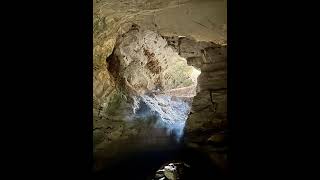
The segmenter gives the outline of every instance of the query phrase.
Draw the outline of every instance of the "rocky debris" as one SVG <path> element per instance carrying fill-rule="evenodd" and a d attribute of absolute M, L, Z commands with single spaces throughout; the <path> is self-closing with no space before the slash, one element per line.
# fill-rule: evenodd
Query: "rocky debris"
<path fill-rule="evenodd" d="M 177 179 L 176 175 L 177 177 L 177 170 L 175 166 L 171 163 L 169 165 L 164 167 L 164 175 L 170 180 L 175 180 Z"/>
<path fill-rule="evenodd" d="M 160 171 L 159 169 L 156 173 L 155 178 L 158 179 L 165 179 L 164 175 L 165 177 L 164 172 L 166 170 L 162 169 Z"/>
<path fill-rule="evenodd" d="M 177 162 L 175 163 L 168 163 L 164 165 L 158 170 L 157 171 L 154 180 L 162 180 L 160 179 L 167 180 L 183 180 L 184 178 L 185 173 L 190 167 L 191 166 L 183 162 Z"/>

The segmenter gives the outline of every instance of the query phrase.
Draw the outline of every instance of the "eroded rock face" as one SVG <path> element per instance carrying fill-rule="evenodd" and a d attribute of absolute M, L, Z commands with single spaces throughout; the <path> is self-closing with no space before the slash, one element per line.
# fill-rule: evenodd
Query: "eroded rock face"
<path fill-rule="evenodd" d="M 133 25 L 128 31 L 119 37 L 113 53 L 106 61 L 108 65 L 108 74 L 114 85 L 112 93 L 109 93 L 108 100 L 103 102 L 94 123 L 94 136 L 95 150 L 96 154 L 111 155 L 110 150 L 115 147 L 114 143 L 123 142 L 130 139 L 131 144 L 136 141 L 132 138 L 143 139 L 143 141 L 138 140 L 142 147 L 149 143 L 160 144 L 171 136 L 173 136 L 178 140 L 182 135 L 185 123 L 191 108 L 192 98 L 196 95 L 197 85 L 197 79 L 200 74 L 199 70 L 187 64 L 187 60 L 178 55 L 178 52 L 168 45 L 166 40 L 157 33 Z"/>
<path fill-rule="evenodd" d="M 209 153 L 212 160 L 222 168 L 226 168 L 227 164 L 227 144 L 226 138 L 228 130 L 227 111 L 227 48 L 228 47 L 209 42 L 198 42 L 190 38 L 180 38 L 179 43 L 179 47 L 175 47 L 179 50 L 181 56 L 187 58 L 189 64 L 201 69 L 201 74 L 198 78 L 198 93 L 193 99 L 192 108 L 185 127 L 185 142 L 197 147 Z"/>
<path fill-rule="evenodd" d="M 186 122 L 184 134 L 184 139 L 187 144 L 194 148 L 201 149 L 209 154 L 213 161 L 221 167 L 226 168 L 227 161 L 226 158 L 228 123 L 227 118 L 227 46 L 205 41 L 197 41 L 191 37 L 180 37 L 174 36 L 172 37 L 166 37 L 169 45 L 173 48 L 178 51 L 179 55 L 187 59 L 188 60 L 188 64 L 200 69 L 201 73 L 198 79 L 197 95 L 193 99 L 191 111 L 189 116 Z"/>
<path fill-rule="evenodd" d="M 156 112 L 159 117 L 168 124 L 172 124 L 177 121 L 181 121 L 181 117 L 185 118 L 191 107 L 183 106 L 183 102 L 187 104 L 191 102 L 190 100 L 196 93 L 197 79 L 201 72 L 193 67 L 187 64 L 187 60 L 179 56 L 177 52 L 167 45 L 167 41 L 158 34 L 151 31 L 140 29 L 133 25 L 131 29 L 120 37 L 115 49 L 114 54 L 106 61 L 109 65 L 109 71 L 112 73 L 118 88 L 123 93 L 122 97 L 127 100 L 125 104 L 132 107 L 130 111 L 127 108 L 126 115 L 119 117 L 123 119 L 132 119 L 130 113 L 134 115 L 140 107 L 140 103 L 144 103 L 151 111 Z M 109 107 L 105 112 L 107 113 L 126 109 L 125 105 L 123 109 L 119 107 L 114 109 Z M 171 98 L 176 96 L 175 100 Z M 114 113 L 119 115 L 122 113 Z"/>
<path fill-rule="evenodd" d="M 176 37 L 181 35 L 185 36 L 190 35 L 200 40 L 207 41 L 212 41 L 216 43 L 225 43 L 227 38 L 226 33 L 226 0 L 209 1 L 207 0 L 137 0 L 133 1 L 129 0 L 94 0 L 93 15 L 93 102 L 94 120 L 100 116 L 100 109 L 106 106 L 104 103 L 112 101 L 111 99 L 119 93 L 115 87 L 115 84 L 107 69 L 109 65 L 106 61 L 113 51 L 118 35 L 127 32 L 133 23 L 138 24 L 144 28 L 154 31 L 166 36 L 173 35 Z"/>
<path fill-rule="evenodd" d="M 161 144 L 161 140 L 167 130 L 162 123 L 167 124 L 171 122 L 166 120 L 174 117 L 178 127 L 180 120 L 173 115 L 180 114 L 184 119 L 189 113 L 188 109 L 192 105 L 191 112 L 185 126 L 185 142 L 210 152 L 213 160 L 219 164 L 224 164 L 226 159 L 224 147 L 218 148 L 207 145 L 218 140 L 224 142 L 227 129 L 226 104 L 226 34 L 226 12 L 224 8 L 226 1 L 222 0 L 213 1 L 201 0 L 168 0 L 160 1 L 138 0 L 133 3 L 127 0 L 98 0 L 94 1 L 93 50 L 93 79 L 94 149 L 95 153 L 108 149 L 102 153 L 111 156 L 122 148 L 111 147 L 112 142 L 122 142 L 126 145 L 129 139 L 133 137 L 149 137 L 143 140 Z M 188 67 L 186 63 L 181 57 L 187 59 L 187 63 L 202 71 L 196 84 L 195 82 L 198 72 L 184 67 Z M 109 61 L 116 57 L 119 64 Z M 165 35 L 166 42 L 157 34 Z M 167 104 L 176 104 L 177 109 Z M 197 39 L 182 37 L 189 35 Z M 141 28 L 132 25 L 133 23 L 138 24 Z M 147 110 L 149 114 L 139 112 Z M 159 53 L 158 48 L 165 54 Z M 171 57 L 166 60 L 162 57 Z M 164 121 L 155 121 L 160 118 Z M 145 31 L 141 29 L 147 29 L 152 31 Z M 195 97 L 191 105 L 191 99 Z M 158 109 L 151 112 L 150 109 Z M 145 42 L 144 37 L 148 37 Z"/>
<path fill-rule="evenodd" d="M 110 67 L 110 71 L 114 70 L 118 72 L 114 75 L 121 78 L 124 82 L 127 91 L 137 95 L 141 95 L 152 92 L 159 92 L 164 93 L 183 88 L 188 88 L 188 92 L 181 94 L 185 91 L 179 91 L 180 93 L 177 93 L 177 96 L 186 96 L 189 94 L 196 94 L 195 89 L 197 82 L 197 78 L 200 74 L 200 71 L 191 66 L 188 65 L 186 59 L 179 56 L 177 52 L 167 45 L 167 41 L 158 34 L 152 31 L 140 29 L 134 26 L 120 38 L 114 54 L 117 62 L 113 63 L 114 65 Z"/>
<path fill-rule="evenodd" d="M 180 118 L 176 118 L 175 111 L 171 108 L 170 104 L 176 104 L 177 101 L 171 100 L 171 96 L 183 98 L 187 100 L 194 96 L 196 93 L 197 78 L 201 72 L 191 66 L 187 65 L 186 59 L 182 58 L 172 48 L 168 46 L 166 40 L 156 33 L 151 31 L 140 29 L 134 26 L 129 31 L 120 37 L 113 54 L 107 61 L 109 65 L 109 70 L 112 74 L 118 89 L 119 95 L 115 96 L 114 100 L 110 100 L 103 109 L 103 114 L 107 114 L 110 119 L 116 119 L 123 120 L 132 119 L 142 102 L 153 111 L 157 112 L 161 119 L 169 123 L 174 119 L 179 122 Z M 182 113 L 185 115 L 189 112 L 184 110 L 190 108 L 186 106 Z"/>

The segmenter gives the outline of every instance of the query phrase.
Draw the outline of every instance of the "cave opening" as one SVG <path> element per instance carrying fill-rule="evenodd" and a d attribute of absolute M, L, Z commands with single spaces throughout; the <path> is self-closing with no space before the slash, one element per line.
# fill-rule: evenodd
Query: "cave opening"
<path fill-rule="evenodd" d="M 162 136 L 166 136 L 174 139 L 179 142 L 183 134 L 186 121 L 191 110 L 192 100 L 197 92 L 197 79 L 201 72 L 199 68 L 188 65 L 187 60 L 179 55 L 175 49 L 167 45 L 167 40 L 157 33 L 147 30 L 140 30 L 135 26 L 135 28 L 120 36 L 112 53 L 107 59 L 108 69 L 111 74 L 113 79 L 118 82 L 118 89 L 123 92 L 125 99 L 129 100 L 128 104 L 132 107 L 126 110 L 132 110 L 132 114 L 126 117 L 128 122 L 134 122 L 145 123 L 149 128 L 155 131 L 148 131 L 150 136 L 155 133 L 163 132 Z"/>
<path fill-rule="evenodd" d="M 202 152 L 203 146 L 213 152 L 220 151 L 212 157 L 219 164 L 224 162 L 224 147 L 219 149 L 208 147 L 217 139 L 215 134 L 221 129 L 215 128 L 217 120 L 223 122 L 225 116 L 222 112 L 225 106 L 219 102 L 224 102 L 225 88 L 223 87 L 221 92 L 211 86 L 216 86 L 216 82 L 208 85 L 207 81 L 211 83 L 212 79 L 218 79 L 221 68 L 224 72 L 225 64 L 222 58 L 211 58 L 212 54 L 221 56 L 220 47 L 209 42 L 198 42 L 187 37 L 174 37 L 176 43 L 182 46 L 178 48 L 168 42 L 169 38 L 148 30 L 135 28 L 130 30 L 118 38 L 112 53 L 107 59 L 107 70 L 115 88 L 109 93 L 107 103 L 102 104 L 96 124 L 103 128 L 94 132 L 100 132 L 102 140 L 95 146 L 95 165 L 99 176 L 107 176 L 124 170 L 131 175 L 122 174 L 120 178 L 143 179 L 147 176 L 152 180 L 157 172 L 171 163 L 178 164 L 182 162 L 192 166 L 191 170 L 187 168 L 190 173 L 185 179 L 204 178 L 217 178 L 220 174 L 208 155 Z M 189 132 L 186 139 L 184 131 Z M 214 118 L 215 122 L 209 122 Z M 201 84 L 198 82 L 200 76 Z M 191 148 L 189 146 L 202 148 Z"/>
<path fill-rule="evenodd" d="M 118 1 L 114 0 L 94 0 L 93 29 L 93 141 L 94 169 L 97 179 L 152 179 L 156 180 L 189 179 L 221 179 L 218 174 L 222 173 L 224 178 L 228 173 L 228 142 L 229 132 L 227 113 L 227 0 L 140 0 L 132 2 L 127 0 Z M 186 176 L 182 177 L 177 176 L 182 168 Z"/>

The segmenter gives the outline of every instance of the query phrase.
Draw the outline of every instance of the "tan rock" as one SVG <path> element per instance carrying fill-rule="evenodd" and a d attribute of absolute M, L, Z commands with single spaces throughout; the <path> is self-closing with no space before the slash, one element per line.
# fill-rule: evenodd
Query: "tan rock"
<path fill-rule="evenodd" d="M 115 53 L 115 61 L 119 62 L 119 67 L 111 67 L 114 69 L 119 68 L 119 76 L 124 79 L 128 90 L 140 95 L 153 91 L 160 91 L 165 92 L 174 90 L 180 88 L 191 88 L 185 92 L 186 96 L 191 94 L 195 94 L 195 89 L 200 71 L 191 66 L 188 65 L 186 60 L 178 55 L 172 48 L 167 46 L 167 42 L 158 34 L 154 32 L 137 28 L 133 28 L 128 33 L 124 34 L 122 38 L 119 39 L 119 44 L 116 48 Z M 183 89 L 177 93 L 182 96 Z"/>

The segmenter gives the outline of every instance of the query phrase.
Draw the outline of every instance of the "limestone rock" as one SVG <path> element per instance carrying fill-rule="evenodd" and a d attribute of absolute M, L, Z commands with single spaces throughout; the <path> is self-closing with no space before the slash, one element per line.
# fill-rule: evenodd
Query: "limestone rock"
<path fill-rule="evenodd" d="M 164 92 L 179 88 L 189 88 L 188 93 L 195 94 L 195 86 L 197 83 L 197 78 L 200 74 L 200 71 L 187 64 L 187 60 L 179 56 L 177 52 L 170 47 L 167 46 L 167 41 L 158 34 L 152 31 L 140 29 L 137 27 L 133 27 L 129 32 L 125 34 L 119 39 L 119 43 L 115 51 L 115 58 L 117 62 L 113 64 L 112 69 L 117 69 L 119 75 L 124 81 L 128 91 L 131 91 L 138 95 L 144 94 L 148 92 L 156 91 L 160 91 Z M 179 96 L 183 95 L 180 90 Z"/>
<path fill-rule="evenodd" d="M 176 136 L 178 138 L 182 135 L 184 126 L 190 110 L 192 101 L 192 97 L 196 95 L 197 81 L 200 71 L 193 67 L 187 64 L 187 60 L 179 56 L 175 49 L 167 45 L 167 41 L 155 32 L 145 30 L 137 25 L 133 25 L 128 31 L 120 36 L 116 42 L 114 51 L 110 57 L 106 60 L 107 66 L 107 71 L 98 70 L 94 71 L 96 74 L 94 84 L 95 93 L 94 96 L 97 102 L 94 111 L 94 128 L 100 129 L 95 137 L 97 138 L 95 147 L 106 148 L 115 142 L 131 138 L 135 136 L 139 137 L 146 136 L 150 137 L 154 134 L 161 133 L 158 129 L 164 129 L 167 134 Z M 104 132 L 104 139 L 100 136 Z"/>
<path fill-rule="evenodd" d="M 184 134 L 184 141 L 189 147 L 198 149 L 206 153 L 211 157 L 213 162 L 223 169 L 226 167 L 226 159 L 222 157 L 226 155 L 225 146 L 226 134 L 219 134 L 219 133 L 228 129 L 227 112 L 227 47 L 211 42 L 206 42 L 198 41 L 190 37 L 166 37 L 168 43 L 178 51 L 181 56 L 187 59 L 189 65 L 191 65 L 202 71 L 198 78 L 197 93 L 193 99 L 191 111 L 185 125 Z M 173 43 L 177 41 L 179 43 Z"/>
<path fill-rule="evenodd" d="M 227 39 L 226 33 L 227 29 L 226 24 L 226 1 L 160 0 L 162 1 L 137 0 L 133 3 L 129 0 L 94 0 L 93 36 L 93 98 L 94 138 L 95 150 L 108 149 L 107 153 L 101 153 L 111 155 L 122 148 L 113 148 L 112 143 L 139 136 L 147 140 L 153 135 L 162 132 L 159 127 L 159 122 L 166 124 L 173 129 L 179 126 L 185 126 L 186 137 L 190 140 L 188 143 L 207 141 L 213 133 L 226 128 L 227 120 L 226 111 L 227 101 L 226 90 L 227 86 L 226 59 L 226 48 L 225 44 Z M 138 112 L 144 112 L 148 108 L 153 110 L 148 117 L 143 113 L 144 117 L 138 116 Z M 192 106 L 189 118 L 185 124 L 180 121 L 188 116 L 192 102 Z M 193 102 L 189 100 L 195 96 Z M 176 98 L 166 98 L 172 96 Z M 131 26 L 135 24 L 140 26 Z"/>
<path fill-rule="evenodd" d="M 180 0 L 164 0 L 158 1 L 140 0 L 132 2 L 131 0 L 94 0 L 93 3 L 93 63 L 94 71 L 93 75 L 94 79 L 94 98 L 94 111 L 98 111 L 104 103 L 108 103 L 110 98 L 114 95 L 117 90 L 114 81 L 109 77 L 107 68 L 108 64 L 106 60 L 113 50 L 118 36 L 128 31 L 133 23 L 139 24 L 141 27 L 158 32 L 163 35 L 185 35 L 192 36 L 199 40 L 219 42 L 225 42 L 227 38 L 226 33 L 226 1 L 202 1 Z M 175 41 L 175 46 L 178 46 L 178 41 Z"/>
<path fill-rule="evenodd" d="M 188 60 L 188 64 L 198 68 L 201 72 L 197 80 L 198 84 L 196 97 L 194 96 L 192 104 L 191 112 L 187 121 L 185 129 L 188 137 L 194 137 L 201 138 L 201 140 L 194 139 L 194 141 L 199 142 L 199 141 L 204 142 L 209 138 L 207 134 L 211 131 L 219 131 L 226 128 L 227 96 L 226 97 L 227 79 L 226 46 L 222 46 L 218 44 L 211 42 L 196 41 L 193 37 L 166 37 L 169 44 L 179 51 L 180 55 Z M 175 44 L 171 41 L 179 41 Z M 197 135 L 193 136 L 192 133 L 196 133 Z M 202 132 L 202 136 L 198 134 Z"/>

